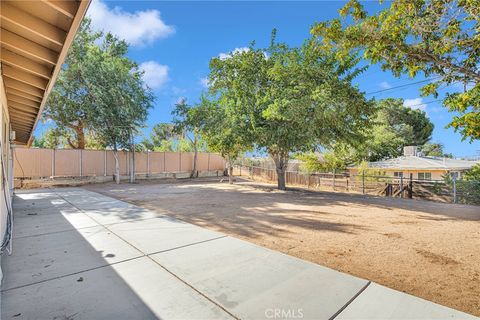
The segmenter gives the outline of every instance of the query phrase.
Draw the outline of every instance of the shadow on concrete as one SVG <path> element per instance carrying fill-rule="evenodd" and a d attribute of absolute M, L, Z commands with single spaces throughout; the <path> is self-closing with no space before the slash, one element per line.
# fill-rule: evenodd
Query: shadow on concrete
<path fill-rule="evenodd" d="M 15 229 L 22 231 L 22 236 L 15 238 L 13 244 L 13 254 L 2 258 L 3 281 L 1 295 L 1 319 L 147 319 L 170 318 L 179 312 L 178 306 L 192 305 L 192 308 L 206 305 L 202 297 L 188 294 L 192 290 L 133 247 L 90 218 L 85 213 L 70 205 L 64 198 L 79 196 L 73 188 L 62 198 L 51 190 L 34 190 L 17 194 L 14 199 Z M 125 221 L 141 218 L 146 210 L 142 209 L 137 212 L 129 211 L 119 217 Z M 114 214 L 118 216 L 119 212 L 105 208 L 105 215 Z M 207 318 L 216 314 L 207 312 L 199 315 Z"/>

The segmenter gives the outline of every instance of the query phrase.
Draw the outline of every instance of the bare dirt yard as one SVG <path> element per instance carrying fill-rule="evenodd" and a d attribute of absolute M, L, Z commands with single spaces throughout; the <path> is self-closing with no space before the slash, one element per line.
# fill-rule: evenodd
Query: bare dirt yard
<path fill-rule="evenodd" d="M 242 239 L 341 271 L 469 313 L 480 316 L 480 207 L 446 204 L 416 200 L 368 197 L 359 195 L 323 192 L 312 192 L 304 190 L 278 191 L 271 185 L 249 182 L 240 182 L 234 185 L 219 182 L 215 180 L 150 181 L 133 184 L 105 184 L 91 185 L 87 188 L 191 223 L 228 234 Z"/>

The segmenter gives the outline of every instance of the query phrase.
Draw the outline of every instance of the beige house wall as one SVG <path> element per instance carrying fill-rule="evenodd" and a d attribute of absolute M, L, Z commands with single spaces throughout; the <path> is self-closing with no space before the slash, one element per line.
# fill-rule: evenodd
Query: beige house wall
<path fill-rule="evenodd" d="M 0 128 L 1 154 L 0 177 L 0 186 L 2 194 L 0 197 L 0 242 L 4 239 L 7 227 L 7 222 L 8 208 L 11 208 L 11 201 L 13 194 L 13 180 L 12 159 L 12 155 L 10 143 L 10 122 L 5 90 L 3 80 L 0 76 L 0 106 L 1 110 L 0 115 Z M 0 282 L 2 278 L 1 268 L 0 271 Z"/>
<path fill-rule="evenodd" d="M 394 172 L 403 172 L 403 177 L 407 179 L 411 178 L 410 177 L 410 174 L 413 174 L 413 179 L 416 180 L 418 179 L 418 173 L 423 173 L 427 172 L 431 173 L 431 180 L 442 180 L 444 179 L 444 175 L 448 173 L 450 171 L 446 170 L 435 170 L 423 169 L 419 170 L 391 169 L 384 169 L 370 168 L 376 170 L 383 172 L 388 176 L 394 177 Z M 350 169 L 348 170 L 351 176 L 357 175 L 358 173 L 358 169 Z M 454 170 L 450 172 L 459 172 L 461 177 L 461 172 Z"/>

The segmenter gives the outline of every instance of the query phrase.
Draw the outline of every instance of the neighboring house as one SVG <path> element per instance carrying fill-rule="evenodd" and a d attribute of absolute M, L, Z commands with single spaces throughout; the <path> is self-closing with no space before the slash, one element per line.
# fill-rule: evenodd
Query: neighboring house
<path fill-rule="evenodd" d="M 12 149 L 14 145 L 29 147 L 33 138 L 32 134 L 39 119 L 49 94 L 55 82 L 63 62 L 89 4 L 91 0 L 68 0 L 54 1 L 50 0 L 34 1 L 8 1 L 2 0 L 0 6 L 1 29 L 0 36 L 1 51 L 0 58 L 0 67 L 1 71 L 0 84 L 0 183 L 2 195 L 0 197 L 0 240 L 4 249 L 11 243 L 13 222 L 11 202 L 13 195 L 13 177 L 12 173 L 13 153 Z M 0 282 L 3 275 L 0 269 Z"/>
<path fill-rule="evenodd" d="M 430 157 L 424 156 L 418 151 L 417 147 L 409 146 L 404 148 L 404 155 L 396 158 L 380 161 L 368 163 L 368 167 L 384 173 L 389 176 L 398 178 L 403 177 L 409 179 L 411 174 L 414 180 L 443 180 L 445 174 L 455 175 L 459 180 L 466 171 L 479 162 L 473 161 L 439 157 Z M 358 174 L 359 166 L 351 166 L 348 169 L 351 176 Z"/>

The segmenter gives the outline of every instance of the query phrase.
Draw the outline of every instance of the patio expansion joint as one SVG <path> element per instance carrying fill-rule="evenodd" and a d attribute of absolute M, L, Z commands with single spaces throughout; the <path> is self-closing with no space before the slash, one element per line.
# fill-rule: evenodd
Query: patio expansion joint
<path fill-rule="evenodd" d="M 213 241 L 224 238 L 229 237 L 226 235 L 201 241 L 196 242 L 181 246 L 176 247 L 147 254 L 137 247 L 116 233 L 108 227 L 110 225 L 105 225 L 93 218 L 91 216 L 90 218 L 101 226 L 102 226 L 110 232 L 135 249 L 143 254 L 141 256 L 110 264 L 101 267 L 104 267 L 115 264 L 136 259 L 146 257 L 178 280 L 193 290 L 201 296 L 219 308 L 233 318 L 237 320 L 240 320 L 240 318 L 232 313 L 227 309 L 191 284 L 155 260 L 151 258 L 151 255 L 157 254 L 191 246 L 202 243 Z M 59 196 L 71 205 L 83 213 L 88 215 L 85 211 L 79 208 L 59 194 Z M 98 267 L 93 269 L 98 269 Z"/>
<path fill-rule="evenodd" d="M 329 318 L 329 320 L 333 320 L 343 311 L 359 296 L 363 293 L 372 282 L 370 281 L 368 281 L 353 297 L 333 315 Z"/>

